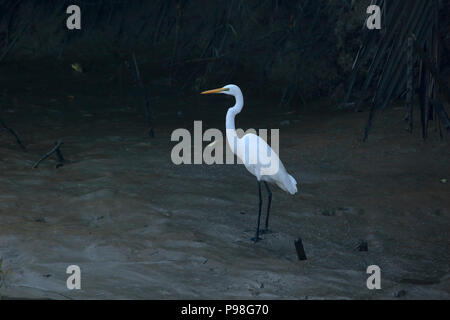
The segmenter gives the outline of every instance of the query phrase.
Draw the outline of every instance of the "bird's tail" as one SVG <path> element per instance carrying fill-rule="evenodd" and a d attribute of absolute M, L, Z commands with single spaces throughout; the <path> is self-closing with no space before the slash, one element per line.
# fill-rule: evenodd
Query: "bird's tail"
<path fill-rule="evenodd" d="M 296 193 L 297 193 L 297 183 L 295 179 L 290 175 L 288 173 L 288 180 L 289 180 L 287 188 L 289 193 L 293 195 Z"/>
<path fill-rule="evenodd" d="M 293 195 L 297 193 L 297 184 L 296 180 L 291 176 L 292 175 L 286 174 L 284 179 L 282 183 L 276 183 L 281 189 Z"/>

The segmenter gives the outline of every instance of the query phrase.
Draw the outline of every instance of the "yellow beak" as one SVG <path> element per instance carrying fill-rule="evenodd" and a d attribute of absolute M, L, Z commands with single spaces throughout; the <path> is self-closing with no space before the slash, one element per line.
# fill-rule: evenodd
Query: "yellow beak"
<path fill-rule="evenodd" d="M 206 94 L 219 93 L 223 91 L 227 91 L 230 89 L 228 88 L 216 88 L 218 89 L 214 89 L 201 92 L 201 94 Z"/>

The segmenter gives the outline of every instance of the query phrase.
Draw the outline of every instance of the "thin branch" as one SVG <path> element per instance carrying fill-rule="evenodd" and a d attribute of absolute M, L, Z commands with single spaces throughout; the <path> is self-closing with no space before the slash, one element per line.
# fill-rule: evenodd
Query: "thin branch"
<path fill-rule="evenodd" d="M 431 102 L 431 103 L 433 106 L 444 127 L 445 127 L 447 131 L 450 131 L 450 121 L 449 117 L 442 104 L 437 99 L 432 101 Z"/>
<path fill-rule="evenodd" d="M 150 104 L 147 90 L 145 88 L 141 78 L 139 69 L 135 55 L 134 51 L 132 55 L 132 56 L 135 68 L 135 72 L 136 80 L 142 92 L 144 105 L 145 113 L 146 118 L 148 126 L 148 133 L 151 138 L 155 137 L 154 136 L 153 126 L 152 122 Z"/>
<path fill-rule="evenodd" d="M 448 102 L 450 102 L 450 90 L 447 85 L 445 81 L 440 77 L 437 70 L 434 65 L 430 60 L 423 50 L 418 44 L 417 42 L 418 41 L 414 41 L 414 47 L 417 52 L 421 58 L 426 67 L 430 72 L 436 81 L 439 85 L 440 88 L 443 92 Z M 417 40 L 416 39 L 414 34 L 413 34 L 412 36 L 414 40 Z"/>
<path fill-rule="evenodd" d="M 15 137 L 17 142 L 22 149 L 25 150 L 27 150 L 26 149 L 20 138 L 20 137 L 16 131 L 11 128 L 10 128 L 6 125 L 2 119 L 0 119 L 0 124 L 3 128 L 9 132 Z"/>
<path fill-rule="evenodd" d="M 34 164 L 32 168 L 38 168 L 39 164 L 43 161 L 49 157 L 54 153 L 57 155 L 59 163 L 57 164 L 57 168 L 62 165 L 60 164 L 65 161 L 60 150 L 60 148 L 63 143 L 62 141 L 57 141 L 56 143 L 55 141 L 55 146 L 47 153 Z"/>

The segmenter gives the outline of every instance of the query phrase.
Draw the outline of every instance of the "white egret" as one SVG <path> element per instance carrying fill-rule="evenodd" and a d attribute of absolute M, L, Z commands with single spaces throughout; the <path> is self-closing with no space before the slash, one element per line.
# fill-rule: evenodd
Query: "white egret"
<path fill-rule="evenodd" d="M 244 104 L 242 92 L 238 86 L 231 84 L 220 88 L 202 92 L 201 94 L 205 94 L 220 93 L 234 96 L 236 102 L 234 106 L 228 109 L 226 116 L 226 136 L 228 144 L 233 152 L 243 163 L 248 171 L 255 176 L 258 182 L 259 206 L 256 234 L 252 240 L 256 242 L 260 239 L 260 224 L 262 200 L 261 193 L 261 181 L 263 181 L 268 192 L 268 205 L 265 223 L 265 229 L 261 230 L 262 233 L 269 231 L 268 227 L 272 193 L 267 183 L 272 183 L 277 185 L 283 190 L 293 195 L 297 192 L 297 182 L 286 170 L 278 156 L 266 142 L 264 139 L 252 133 L 248 133 L 240 138 L 237 136 L 235 126 L 235 116 L 241 112 Z"/>

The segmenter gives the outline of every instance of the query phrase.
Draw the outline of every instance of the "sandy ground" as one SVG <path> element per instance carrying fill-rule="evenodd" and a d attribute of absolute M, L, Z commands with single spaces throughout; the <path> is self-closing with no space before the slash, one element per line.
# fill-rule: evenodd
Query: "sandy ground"
<path fill-rule="evenodd" d="M 261 93 L 247 99 L 243 113 L 237 119 L 237 125 L 246 128 L 280 128 L 281 143 L 280 156 L 288 170 L 300 184 L 299 193 L 293 197 L 274 187 L 271 227 L 273 233 L 263 235 L 263 241 L 253 243 L 258 201 L 256 180 L 240 165 L 174 165 L 170 160 L 171 147 L 170 134 L 176 128 L 192 129 L 194 120 L 204 120 L 203 127 L 223 129 L 226 106 L 233 102 L 227 97 L 208 97 L 193 95 L 181 98 L 164 94 L 154 97 L 156 138 L 148 140 L 139 98 L 127 98 L 98 75 L 75 76 L 68 70 L 54 74 L 51 81 L 44 81 L 30 69 L 14 67 L 16 77 L 1 78 L 3 93 L 2 118 L 20 133 L 27 146 L 27 152 L 21 151 L 7 132 L 0 131 L 0 297 L 91 299 L 121 298 L 128 299 L 220 299 L 224 298 L 263 299 L 450 299 L 449 261 L 450 182 L 444 183 L 440 179 L 450 179 L 448 136 L 443 142 L 432 129 L 426 142 L 421 140 L 418 126 L 412 136 L 404 130 L 403 109 L 394 107 L 377 116 L 369 142 L 361 143 L 360 136 L 367 114 L 341 111 L 285 113 L 269 106 L 276 104 Z M 38 169 L 30 168 L 60 138 L 64 143 L 62 150 L 68 162 L 56 170 L 54 157 L 44 161 Z M 66 267 L 73 264 L 81 267 L 83 289 L 70 291 L 66 286 Z M 373 264 L 381 267 L 381 290 L 368 290 L 366 267 Z M 299 262 L 294 245 L 297 238 L 302 238 L 308 260 Z M 360 241 L 367 241 L 369 251 L 358 251 Z"/>

